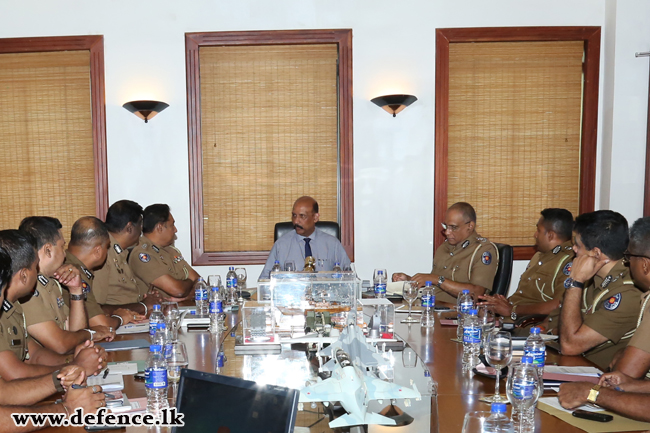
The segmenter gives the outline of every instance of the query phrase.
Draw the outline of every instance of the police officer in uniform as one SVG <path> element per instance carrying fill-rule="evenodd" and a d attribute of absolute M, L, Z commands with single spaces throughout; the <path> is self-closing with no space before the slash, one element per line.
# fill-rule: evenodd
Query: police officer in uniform
<path fill-rule="evenodd" d="M 34 288 L 36 282 L 38 262 L 35 239 L 29 234 L 16 230 L 2 230 L 0 234 L 0 246 L 11 256 L 12 266 L 12 275 L 8 285 L 0 316 L 0 377 L 7 380 L 20 378 L 40 376 L 58 370 L 67 364 L 73 363 L 82 367 L 87 375 L 92 375 L 104 368 L 106 364 L 106 358 L 105 351 L 100 347 L 94 347 L 92 342 L 87 341 L 78 347 L 77 355 L 60 355 L 40 345 L 28 337 L 22 308 L 18 299 L 28 295 Z"/>
<path fill-rule="evenodd" d="M 143 215 L 143 235 L 140 239 L 138 244 L 130 254 L 129 263 L 135 275 L 143 284 L 157 288 L 165 295 L 183 301 L 191 295 L 193 287 L 199 276 L 194 270 L 184 259 L 180 251 L 173 246 L 177 230 L 175 226 L 175 221 L 167 204 L 154 204 L 145 208 Z"/>
<path fill-rule="evenodd" d="M 537 252 L 533 256 L 521 278 L 517 289 L 513 295 L 507 299 L 503 295 L 487 296 L 480 296 L 484 300 L 483 305 L 488 305 L 495 313 L 513 321 L 522 316 L 534 314 L 548 314 L 558 307 L 564 294 L 564 283 L 570 274 L 574 254 L 571 241 L 573 224 L 573 216 L 567 209 L 549 208 L 543 210 L 534 235 Z"/>
<path fill-rule="evenodd" d="M 474 208 L 468 203 L 460 202 L 454 204 L 447 210 L 444 223 L 442 224 L 446 240 L 435 252 L 433 268 L 430 274 L 416 274 L 411 277 L 403 273 L 395 273 L 392 277 L 393 281 L 403 281 L 410 280 L 417 281 L 420 286 L 424 286 L 426 281 L 431 281 L 437 286 L 434 292 L 436 296 L 436 302 L 443 302 L 456 303 L 457 296 L 465 289 L 469 289 L 475 299 L 491 290 L 498 265 L 498 251 L 495 245 L 487 239 L 475 233 L 476 223 L 476 214 Z"/>
<path fill-rule="evenodd" d="M 160 295 L 156 292 L 148 293 L 149 287 L 136 278 L 128 262 L 129 248 L 136 245 L 141 234 L 143 221 L 142 217 L 143 209 L 138 203 L 128 200 L 119 200 L 108 208 L 105 224 L 109 232 L 110 244 L 106 261 L 102 267 L 95 272 L 93 291 L 96 299 L 107 314 L 112 314 L 119 308 L 125 308 L 143 315 L 148 315 L 152 310 L 153 305 L 162 301 Z"/>

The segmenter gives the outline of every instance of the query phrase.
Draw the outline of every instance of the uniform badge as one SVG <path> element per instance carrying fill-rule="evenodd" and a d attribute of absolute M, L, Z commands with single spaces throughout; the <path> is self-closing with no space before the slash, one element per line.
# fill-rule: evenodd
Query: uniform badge
<path fill-rule="evenodd" d="M 142 245 L 142 248 L 145 249 L 147 248 L 147 244 L 146 243 Z"/>
<path fill-rule="evenodd" d="M 83 293 L 89 293 L 90 291 L 90 287 L 83 279 L 81 286 L 82 284 Z"/>
<path fill-rule="evenodd" d="M 13 307 L 13 306 L 6 298 L 3 302 L 2 306 L 2 310 L 5 312 L 9 312 Z"/>
<path fill-rule="evenodd" d="M 183 260 L 183 257 L 181 256 L 175 256 L 173 260 L 174 265 L 175 264 L 178 263 Z"/>
<path fill-rule="evenodd" d="M 119 244 L 114 244 L 113 247 L 117 254 L 121 254 L 123 250 L 122 249 Z"/>
<path fill-rule="evenodd" d="M 462 247 L 463 249 L 470 245 L 470 241 L 469 240 L 465 240 L 462 245 Z"/>
<path fill-rule="evenodd" d="M 552 250 L 553 254 L 556 254 L 560 252 L 561 251 L 561 247 L 562 246 L 558 245 Z"/>
<path fill-rule="evenodd" d="M 62 297 L 57 297 L 57 304 L 58 308 L 63 308 L 64 304 L 65 305 L 64 301 Z"/>
<path fill-rule="evenodd" d="M 33 296 L 38 297 L 40 295 L 37 288 L 35 288 L 34 291 Z"/>
<path fill-rule="evenodd" d="M 564 275 L 569 276 L 571 272 L 572 266 L 572 262 L 568 262 L 563 269 L 563 271 Z"/>
<path fill-rule="evenodd" d="M 146 263 L 150 261 L 150 257 L 148 254 L 144 253 L 139 253 L 139 259 L 144 263 Z"/>
<path fill-rule="evenodd" d="M 37 278 L 39 282 L 40 283 L 44 286 L 46 286 L 48 284 L 49 280 L 44 276 L 39 274 Z"/>
<path fill-rule="evenodd" d="M 616 309 L 620 304 L 622 297 L 621 293 L 619 293 L 615 295 L 604 301 L 604 308 L 607 310 L 612 311 Z"/>
<path fill-rule="evenodd" d="M 152 248 L 157 254 L 160 250 L 157 246 L 153 245 L 152 244 Z"/>
<path fill-rule="evenodd" d="M 481 259 L 483 264 L 488 265 L 491 263 L 492 259 L 491 253 L 487 251 L 482 254 Z"/>
<path fill-rule="evenodd" d="M 82 266 L 81 268 L 84 273 L 87 277 L 89 279 L 93 279 L 94 277 L 94 276 L 91 271 Z"/>
<path fill-rule="evenodd" d="M 608 275 L 603 281 L 601 284 L 601 286 L 602 288 L 606 288 L 611 282 L 613 278 L 611 275 Z"/>

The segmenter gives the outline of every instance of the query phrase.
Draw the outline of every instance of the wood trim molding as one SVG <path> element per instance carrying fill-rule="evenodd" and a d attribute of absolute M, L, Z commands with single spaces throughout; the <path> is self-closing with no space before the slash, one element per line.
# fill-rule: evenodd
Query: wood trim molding
<path fill-rule="evenodd" d="M 352 29 L 334 29 L 328 30 L 245 31 L 229 32 L 186 33 L 186 61 L 190 198 L 192 265 L 264 264 L 268 256 L 269 251 L 225 252 L 215 252 L 205 251 L 204 237 L 202 170 L 200 86 L 199 61 L 199 47 L 206 46 L 240 45 L 337 44 L 339 52 L 339 124 L 340 214 L 341 242 L 351 260 L 354 261 L 354 203 L 353 174 L 352 85 Z"/>
<path fill-rule="evenodd" d="M 99 35 L 85 36 L 46 37 L 13 38 L 2 39 L 0 43 L 0 53 L 15 53 L 86 50 L 90 51 L 91 106 L 92 112 L 92 126 L 94 153 L 95 177 L 96 216 L 104 221 L 108 206 L 108 184 L 106 138 L 105 87 L 104 54 L 103 36 Z"/>
<path fill-rule="evenodd" d="M 500 28 L 468 28 L 436 29 L 436 79 L 435 152 L 434 221 L 434 251 L 444 240 L 444 235 L 440 229 L 447 208 L 448 174 L 447 170 L 448 156 L 449 63 L 449 43 L 455 42 L 561 41 L 574 40 L 582 40 L 585 44 L 583 111 L 581 142 L 580 213 L 593 211 L 595 206 L 595 185 L 596 165 L 600 47 L 601 31 L 600 27 L 504 27 Z M 534 246 L 514 246 L 514 260 L 529 260 L 534 253 Z M 648 197 L 649 181 L 646 177 L 646 197 Z"/>
<path fill-rule="evenodd" d="M 644 210 L 643 213 L 644 217 L 650 216 L 650 73 L 649 75 L 648 102 L 647 123 L 646 146 L 646 154 L 645 177 L 644 206 Z"/>

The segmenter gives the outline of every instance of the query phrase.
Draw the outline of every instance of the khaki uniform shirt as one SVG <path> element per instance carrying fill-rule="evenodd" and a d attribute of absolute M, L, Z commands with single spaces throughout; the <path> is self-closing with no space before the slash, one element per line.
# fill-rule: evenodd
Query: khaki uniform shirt
<path fill-rule="evenodd" d="M 433 267 L 431 273 L 443 276 L 449 280 L 461 283 L 469 283 L 486 288 L 488 293 L 492 288 L 499 260 L 498 251 L 495 245 L 487 239 L 474 234 L 464 241 L 454 246 L 449 245 L 446 241 L 435 251 Z M 456 303 L 456 298 L 440 288 L 435 288 L 434 293 L 437 302 L 445 302 Z"/>
<path fill-rule="evenodd" d="M 141 236 L 138 244 L 132 251 L 129 258 L 129 264 L 140 284 L 144 284 L 147 288 L 159 277 L 165 275 L 169 275 L 178 280 L 188 279 L 190 266 L 184 259 L 179 250 L 172 246 L 162 247 L 155 245 L 145 236 Z"/>
<path fill-rule="evenodd" d="M 514 305 L 525 304 L 533 304 L 547 302 L 553 300 L 562 299 L 564 292 L 564 283 L 570 274 L 573 259 L 575 255 L 572 248 L 572 242 L 568 241 L 545 253 L 537 252 L 533 257 L 521 277 L 517 290 L 509 299 Z"/>
<path fill-rule="evenodd" d="M 648 305 L 650 301 L 650 290 L 642 295 L 641 308 L 638 320 L 637 321 L 637 328 L 629 343 L 629 345 L 650 353 L 650 314 L 647 314 L 648 310 Z"/>
<path fill-rule="evenodd" d="M 140 302 L 148 290 L 148 286 L 137 280 L 127 260 L 128 256 L 128 251 L 122 249 L 113 236 L 109 234 L 110 240 L 110 246 L 108 250 L 107 259 L 102 268 L 94 272 L 95 277 L 93 283 L 93 289 L 94 295 L 98 303 L 104 305 L 121 305 Z"/>
<path fill-rule="evenodd" d="M 70 312 L 69 307 L 64 303 L 63 291 L 56 280 L 39 274 L 34 292 L 28 300 L 21 304 L 23 309 L 27 327 L 37 324 L 49 321 L 54 321 L 60 329 L 65 330 L 67 327 L 67 322 Z"/>
<path fill-rule="evenodd" d="M 22 307 L 18 301 L 13 304 L 5 299 L 2 305 L 2 310 L 0 314 L 0 352 L 8 350 L 12 351 L 20 361 L 24 361 L 29 358 L 28 353 L 28 335 L 26 331 Z"/>
<path fill-rule="evenodd" d="M 93 293 L 92 286 L 94 278 L 94 274 L 84 266 L 82 262 L 75 256 L 68 251 L 66 251 L 66 255 L 65 264 L 69 264 L 78 268 L 81 272 L 83 291 L 87 296 L 85 303 L 87 314 L 89 320 L 94 317 L 100 315 L 105 315 L 101 307 L 98 303 Z M 66 305 L 70 306 L 70 293 L 68 290 L 64 290 L 63 294 Z"/>

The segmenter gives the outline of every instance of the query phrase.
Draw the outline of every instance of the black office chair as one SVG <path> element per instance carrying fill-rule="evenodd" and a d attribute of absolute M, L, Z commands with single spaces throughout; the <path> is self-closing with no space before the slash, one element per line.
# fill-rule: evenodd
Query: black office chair
<path fill-rule="evenodd" d="M 496 243 L 499 255 L 499 261 L 492 288 L 491 295 L 500 294 L 504 296 L 507 296 L 508 291 L 511 279 L 513 260 L 513 247 L 509 245 L 505 244 Z"/>
<path fill-rule="evenodd" d="M 316 224 L 316 228 L 328 234 L 336 237 L 340 242 L 340 230 L 338 222 L 326 221 L 318 221 Z M 274 235 L 274 242 L 283 235 L 293 230 L 294 230 L 292 222 L 281 222 L 275 224 Z"/>

